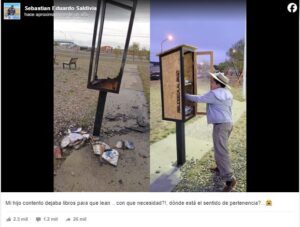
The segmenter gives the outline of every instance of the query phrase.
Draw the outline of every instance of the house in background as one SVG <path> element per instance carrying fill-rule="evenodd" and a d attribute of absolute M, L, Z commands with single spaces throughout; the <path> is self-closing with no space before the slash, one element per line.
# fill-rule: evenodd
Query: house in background
<path fill-rule="evenodd" d="M 109 46 L 102 46 L 101 48 L 101 52 L 106 53 L 112 53 L 113 51 L 113 47 Z"/>

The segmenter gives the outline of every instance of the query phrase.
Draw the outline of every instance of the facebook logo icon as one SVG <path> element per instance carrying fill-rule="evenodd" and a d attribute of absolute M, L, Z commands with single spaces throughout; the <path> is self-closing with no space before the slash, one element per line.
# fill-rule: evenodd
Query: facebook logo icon
<path fill-rule="evenodd" d="M 290 13 L 295 13 L 296 12 L 298 7 L 297 6 L 295 3 L 289 3 L 287 7 L 287 8 Z"/>

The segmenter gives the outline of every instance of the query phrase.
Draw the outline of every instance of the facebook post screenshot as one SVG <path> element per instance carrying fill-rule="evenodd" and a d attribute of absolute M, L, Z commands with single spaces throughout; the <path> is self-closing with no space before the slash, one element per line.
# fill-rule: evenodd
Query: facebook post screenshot
<path fill-rule="evenodd" d="M 249 227 L 257 226 L 300 227 L 299 161 L 299 1 L 277 0 L 270 2 L 254 0 L 188 0 L 182 1 L 162 0 L 3 0 L 1 4 L 1 159 L 0 227 L 102 226 L 167 226 L 180 227 L 185 225 Z"/>

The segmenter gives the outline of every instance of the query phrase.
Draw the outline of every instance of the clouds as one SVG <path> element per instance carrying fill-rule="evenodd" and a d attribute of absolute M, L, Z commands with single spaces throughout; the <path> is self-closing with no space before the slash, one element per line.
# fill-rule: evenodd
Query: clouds
<path fill-rule="evenodd" d="M 76 44 L 86 46 L 91 46 L 94 27 L 95 11 L 88 11 L 80 12 L 76 10 L 72 12 L 55 12 L 54 21 L 54 39 L 66 39 L 74 41 Z M 115 6 L 108 5 L 106 11 L 106 16 L 104 25 L 102 45 L 110 45 L 114 47 L 119 45 L 124 47 L 130 15 L 129 11 L 115 7 Z M 131 38 L 131 42 L 138 42 L 142 48 L 144 47 L 149 49 L 150 45 L 150 9 L 148 1 L 142 1 L 137 4 L 136 13 Z M 89 7 L 96 6 L 96 0 L 84 2 L 85 5 L 83 5 L 83 1 L 56 1 L 55 4 L 66 7 L 68 6 L 89 6 Z"/>
<path fill-rule="evenodd" d="M 138 4 L 131 38 L 131 42 L 139 42 L 141 47 L 149 48 L 151 45 L 151 60 L 158 60 L 156 54 L 160 52 L 161 45 L 161 41 L 165 39 L 168 34 L 172 34 L 175 40 L 164 42 L 164 49 L 168 49 L 178 45 L 185 44 L 196 46 L 200 50 L 212 50 L 215 54 L 215 62 L 218 63 L 224 61 L 226 57 L 226 51 L 230 48 L 232 44 L 244 37 L 245 29 L 246 11 L 245 2 L 241 1 L 235 2 L 213 1 L 208 2 L 187 0 L 178 2 L 152 0 L 150 5 L 149 1 L 139 1 Z M 55 14 L 54 23 L 54 39 L 69 39 L 80 45 L 90 46 L 92 42 L 92 37 L 95 14 L 95 11 L 86 11 L 79 14 L 74 13 L 67 16 L 65 15 Z M 124 41 L 124 31 L 122 23 L 128 20 L 128 15 L 126 13 L 119 13 L 112 8 L 104 29 L 103 41 L 112 46 L 123 45 Z M 73 5 L 83 5 L 83 1 L 57 1 L 55 2 L 64 6 Z M 84 5 L 96 6 L 96 0 L 84 1 Z"/>

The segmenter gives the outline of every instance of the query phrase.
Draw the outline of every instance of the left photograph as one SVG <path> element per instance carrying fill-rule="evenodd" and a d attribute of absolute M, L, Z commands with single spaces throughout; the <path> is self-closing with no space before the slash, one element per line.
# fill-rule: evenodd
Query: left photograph
<path fill-rule="evenodd" d="M 102 0 L 78 1 L 55 1 L 54 8 L 54 110 L 54 192 L 105 192 L 117 191 L 130 192 L 148 191 L 150 179 L 149 134 L 149 60 L 150 38 L 150 6 L 149 1 L 126 0 Z"/>

